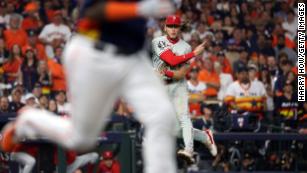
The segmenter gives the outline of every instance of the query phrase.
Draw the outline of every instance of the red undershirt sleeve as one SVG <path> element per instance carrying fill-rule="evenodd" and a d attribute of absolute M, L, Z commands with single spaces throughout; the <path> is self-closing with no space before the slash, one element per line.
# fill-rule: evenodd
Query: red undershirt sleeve
<path fill-rule="evenodd" d="M 193 58 L 196 55 L 192 52 L 179 56 L 177 56 L 169 49 L 165 51 L 160 55 L 161 60 L 165 61 L 165 62 L 171 66 L 176 66 L 185 62 Z"/>
<path fill-rule="evenodd" d="M 165 70 L 164 73 L 165 76 L 172 78 L 174 76 L 174 72 L 173 72 L 169 70 Z"/>

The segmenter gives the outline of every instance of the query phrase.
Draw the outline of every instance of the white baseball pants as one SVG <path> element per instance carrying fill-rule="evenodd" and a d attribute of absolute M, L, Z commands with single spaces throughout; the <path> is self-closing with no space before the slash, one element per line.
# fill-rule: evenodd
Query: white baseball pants
<path fill-rule="evenodd" d="M 194 129 L 192 123 L 191 118 L 189 113 L 188 100 L 188 92 L 187 88 L 186 83 L 185 81 L 179 81 L 179 82 L 167 85 L 168 92 L 169 96 L 170 97 L 176 112 L 177 118 L 179 125 L 177 124 L 180 128 L 176 131 L 178 131 L 178 136 L 183 138 L 183 139 L 185 146 L 185 150 L 189 152 L 193 152 L 194 148 L 194 140 L 204 143 L 209 140 L 210 140 L 207 135 L 203 131 L 196 129 Z"/>
<path fill-rule="evenodd" d="M 175 114 L 174 110 L 162 83 L 155 74 L 147 57 L 145 52 L 139 52 L 129 56 L 116 54 L 116 48 L 110 45 L 105 45 L 105 49 L 101 51 L 94 49 L 94 42 L 83 36 L 75 35 L 67 45 L 64 52 L 64 65 L 65 65 L 72 110 L 71 115 L 71 119 L 64 119 L 56 116 L 52 113 L 45 111 L 32 109 L 28 109 L 22 112 L 19 116 L 16 123 L 16 132 L 17 138 L 27 137 L 44 136 L 69 149 L 78 150 L 85 150 L 91 147 L 95 144 L 97 137 L 106 123 L 109 116 L 113 108 L 114 103 L 119 96 L 124 97 L 133 107 L 136 113 L 136 117 L 145 127 L 145 135 L 147 139 L 145 143 L 144 153 L 146 173 L 176 173 L 175 158 Z"/>
<path fill-rule="evenodd" d="M 186 86 L 187 88 L 185 81 L 180 81 L 175 83 L 167 85 L 168 92 L 169 96 L 170 97 L 176 112 L 177 118 L 177 123 L 179 122 L 179 125 L 177 124 L 180 128 L 178 128 L 178 136 L 183 138 L 183 139 L 185 146 L 185 150 L 192 153 L 193 151 L 193 147 L 194 143 L 193 138 L 193 128 L 190 116 L 189 117 L 188 100 L 188 92 Z"/>
<path fill-rule="evenodd" d="M 99 156 L 97 153 L 93 152 L 89 153 L 88 153 L 78 156 L 77 156 L 76 160 L 74 162 L 67 166 L 67 170 L 66 173 L 74 173 L 77 169 L 82 167 L 83 166 L 84 166 L 89 163 L 92 163 L 93 164 L 98 160 Z"/>
<path fill-rule="evenodd" d="M 19 167 L 19 173 L 31 173 L 33 168 L 34 168 L 36 161 L 34 157 L 27 153 L 23 152 L 13 152 L 15 153 L 11 153 L 11 160 L 18 162 L 20 164 Z"/>

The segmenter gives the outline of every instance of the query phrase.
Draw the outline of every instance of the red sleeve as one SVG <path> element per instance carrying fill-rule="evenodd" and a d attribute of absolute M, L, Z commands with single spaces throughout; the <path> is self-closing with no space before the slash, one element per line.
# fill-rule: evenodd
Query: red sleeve
<path fill-rule="evenodd" d="M 188 53 L 180 56 L 176 56 L 169 48 L 168 50 L 164 51 L 160 56 L 161 59 L 171 66 L 176 66 L 187 61 L 191 59 L 195 56 L 193 52 Z"/>
<path fill-rule="evenodd" d="M 171 78 L 174 76 L 174 72 L 173 72 L 169 70 L 165 70 L 164 72 L 163 70 L 164 75 Z"/>
<path fill-rule="evenodd" d="M 118 161 L 114 161 L 113 165 L 112 166 L 112 173 L 120 173 L 120 163 Z"/>
<path fill-rule="evenodd" d="M 14 149 L 13 151 L 16 152 L 24 152 L 30 154 L 30 155 L 35 157 L 38 152 L 38 148 L 36 146 L 24 144 L 18 144 Z"/>

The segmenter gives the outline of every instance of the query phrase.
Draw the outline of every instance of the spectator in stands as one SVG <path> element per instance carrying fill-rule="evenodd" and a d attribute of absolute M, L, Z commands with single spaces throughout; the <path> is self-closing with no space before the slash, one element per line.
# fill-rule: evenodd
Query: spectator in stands
<path fill-rule="evenodd" d="M 290 74 L 292 66 L 291 61 L 287 60 L 282 60 L 280 64 L 281 72 L 278 76 L 276 80 L 275 87 L 274 85 L 275 95 L 280 96 L 282 91 L 283 91 L 284 85 L 286 83 L 288 74 L 289 72 Z"/>
<path fill-rule="evenodd" d="M 275 84 L 276 81 L 279 74 L 279 70 L 276 59 L 274 56 L 268 56 L 267 61 L 267 66 L 269 73 L 269 74 L 271 81 L 272 88 L 274 88 Z"/>
<path fill-rule="evenodd" d="M 8 90 L 12 89 L 12 85 L 10 84 L 6 84 L 4 80 L 3 75 L 0 75 L 0 96 L 7 95 L 9 94 L 7 93 L 11 92 Z M 0 69 L 1 71 L 1 67 Z"/>
<path fill-rule="evenodd" d="M 299 104 L 297 101 L 297 96 L 295 91 L 294 93 L 294 89 L 291 83 L 287 82 L 285 82 L 283 89 L 282 95 L 275 98 L 275 115 L 279 117 L 276 118 L 280 119 L 280 123 L 284 123 L 286 129 L 296 129 L 298 125 L 298 118 L 297 111 L 298 113 Z"/>
<path fill-rule="evenodd" d="M 67 25 L 63 24 L 62 13 L 61 11 L 56 11 L 53 16 L 53 22 L 45 26 L 44 27 L 39 36 L 39 38 L 46 46 L 46 50 L 48 57 L 54 57 L 53 47 L 54 48 L 60 46 L 66 42 L 70 38 L 71 34 L 70 28 Z"/>
<path fill-rule="evenodd" d="M 0 25 L 4 25 L 5 26 L 6 25 L 5 16 L 6 3 L 3 1 L 1 1 L 0 4 Z"/>
<path fill-rule="evenodd" d="M 11 52 L 8 60 L 3 66 L 3 70 L 5 74 L 7 83 L 12 83 L 12 84 L 16 81 L 20 74 L 20 67 L 22 62 L 21 53 L 21 49 L 19 45 L 15 44 L 11 49 Z"/>
<path fill-rule="evenodd" d="M 204 93 L 207 87 L 205 83 L 204 82 L 200 82 L 197 78 L 199 70 L 199 68 L 195 66 L 190 70 L 189 76 L 190 78 L 187 82 L 188 89 L 189 95 L 189 102 L 190 112 L 191 112 L 193 116 L 197 116 L 201 114 L 200 106 L 203 101 L 205 100 L 205 96 Z"/>
<path fill-rule="evenodd" d="M 35 30 L 28 30 L 28 36 L 27 45 L 24 46 L 23 49 L 24 50 L 28 48 L 29 47 L 31 47 L 34 51 L 38 60 L 43 60 L 47 61 L 48 58 L 46 54 L 45 47 L 44 45 L 40 43 L 37 37 L 37 31 Z"/>
<path fill-rule="evenodd" d="M 226 91 L 228 87 L 233 81 L 233 79 L 231 75 L 227 73 L 224 73 L 222 69 L 222 67 L 220 63 L 221 62 L 214 62 L 214 68 L 215 72 L 219 75 L 220 87 L 218 94 L 218 100 L 223 101 L 223 100 L 225 96 Z"/>
<path fill-rule="evenodd" d="M 233 31 L 235 28 L 233 24 L 233 21 L 232 21 L 230 16 L 225 16 L 223 23 L 223 27 L 222 27 L 224 31 L 226 31 L 228 35 L 232 35 L 230 34 L 234 32 Z"/>
<path fill-rule="evenodd" d="M 234 73 L 237 73 L 239 68 L 241 68 L 245 66 L 246 68 L 248 61 L 248 53 L 246 49 L 240 49 L 239 51 L 240 53 L 239 58 L 238 60 L 233 62 L 233 65 Z"/>
<path fill-rule="evenodd" d="M 248 66 L 248 70 L 249 80 L 257 85 L 257 87 L 261 88 L 261 90 L 263 90 L 265 95 L 266 95 L 266 91 L 263 83 L 261 82 L 263 81 L 259 81 L 258 78 L 258 68 L 256 64 L 249 64 Z"/>
<path fill-rule="evenodd" d="M 6 2 L 5 11 L 5 15 L 4 19 L 5 17 L 6 28 L 10 28 L 10 21 L 12 15 L 13 17 L 16 13 L 15 14 L 16 8 L 13 2 Z"/>
<path fill-rule="evenodd" d="M 12 95 L 12 100 L 9 104 L 9 108 L 11 112 L 17 112 L 18 110 L 24 106 L 24 105 L 21 101 L 22 95 L 22 91 L 19 90 L 15 88 L 14 90 L 13 88 Z"/>
<path fill-rule="evenodd" d="M 289 10 L 287 13 L 287 17 L 286 22 L 285 20 L 282 24 L 282 28 L 285 30 L 286 34 L 289 38 L 289 39 L 294 40 L 295 36 L 296 38 L 297 32 L 297 16 L 293 10 Z"/>
<path fill-rule="evenodd" d="M 248 74 L 248 70 L 246 67 L 243 67 L 239 68 L 236 75 L 238 80 L 232 83 L 227 89 L 224 101 L 229 107 L 233 112 L 238 112 L 240 113 L 247 112 L 262 113 L 264 109 L 264 105 L 266 101 L 264 96 L 266 96 L 264 87 L 259 87 L 258 83 L 252 82 L 250 80 Z"/>
<path fill-rule="evenodd" d="M 202 104 L 201 107 L 201 111 L 202 115 L 201 116 L 197 116 L 199 117 L 193 121 L 193 127 L 200 130 L 207 130 L 209 129 L 213 131 L 213 120 L 212 118 L 213 114 L 212 107 L 211 109 L 210 105 Z"/>
<path fill-rule="evenodd" d="M 38 81 L 41 85 L 42 89 L 42 94 L 50 94 L 51 90 L 52 82 L 52 77 L 51 73 L 48 68 L 48 66 L 46 62 L 47 61 L 39 61 L 37 70 L 38 76 Z"/>
<path fill-rule="evenodd" d="M 255 161 L 256 163 L 254 156 L 253 158 L 251 154 L 247 152 L 248 153 L 244 153 L 244 155 L 242 159 L 242 170 L 245 171 L 254 171 L 255 169 L 256 164 Z"/>
<path fill-rule="evenodd" d="M 279 35 L 278 38 L 278 43 L 276 47 L 274 49 L 275 51 L 275 55 L 278 56 L 282 53 L 285 53 L 288 57 L 288 59 L 293 63 L 291 64 L 295 64 L 297 61 L 297 55 L 295 51 L 294 53 L 294 50 L 289 48 L 285 46 L 285 36 L 283 35 Z"/>
<path fill-rule="evenodd" d="M 2 24 L 0 24 L 0 38 L 4 39 L 4 34 L 5 26 Z"/>
<path fill-rule="evenodd" d="M 41 97 L 42 93 L 42 88 L 40 83 L 35 83 L 34 87 L 32 91 L 32 93 L 35 97 L 35 100 L 38 105 L 39 103 L 39 98 Z"/>
<path fill-rule="evenodd" d="M 267 94 L 266 96 L 267 100 L 266 105 L 267 118 L 270 120 L 272 120 L 273 113 L 274 109 L 274 104 L 273 100 L 274 94 L 272 84 L 273 86 L 272 78 L 270 74 L 269 69 L 266 67 L 265 67 L 260 68 L 259 82 L 260 80 L 263 84 Z"/>
<path fill-rule="evenodd" d="M 222 68 L 222 72 L 225 73 L 232 74 L 232 70 L 231 65 L 228 59 L 225 55 L 225 52 L 223 51 L 219 51 L 217 54 L 216 60 L 214 61 L 218 61 L 220 64 Z"/>
<path fill-rule="evenodd" d="M 57 47 L 55 47 L 54 50 L 55 54 L 53 59 L 57 62 L 57 63 L 62 64 L 61 59 L 63 51 L 63 48 L 59 46 Z"/>
<path fill-rule="evenodd" d="M 100 165 L 99 163 L 98 173 L 120 173 L 121 171 L 120 163 L 115 159 L 112 152 L 110 151 L 104 151 L 102 155 L 103 159 L 100 163 Z"/>
<path fill-rule="evenodd" d="M 207 58 L 204 61 L 204 66 L 200 71 L 198 75 L 198 80 L 205 83 L 207 85 L 207 89 L 205 91 L 205 95 L 209 98 L 215 99 L 217 96 L 217 95 L 220 85 L 219 77 L 214 70 L 213 65 L 213 63 L 211 59 Z"/>
<path fill-rule="evenodd" d="M 238 51 L 242 50 L 247 49 L 248 46 L 247 45 L 245 41 L 244 42 L 245 38 L 244 39 L 245 35 L 241 33 L 244 33 L 244 30 L 239 28 L 235 28 L 232 34 L 233 37 L 232 38 L 228 40 L 228 47 L 229 51 Z"/>
<path fill-rule="evenodd" d="M 48 110 L 49 105 L 49 101 L 47 96 L 45 95 L 41 95 L 38 100 L 39 100 L 39 106 L 41 109 Z"/>
<path fill-rule="evenodd" d="M 259 54 L 257 59 L 257 63 L 254 64 L 256 65 L 260 68 L 266 67 L 267 65 L 267 56 L 263 54 Z"/>
<path fill-rule="evenodd" d="M 259 33 L 259 34 L 257 38 L 257 52 L 268 56 L 275 56 L 275 52 L 271 45 L 272 44 L 269 39 L 266 35 L 263 34 L 265 33 Z M 267 41 L 268 40 L 270 41 Z"/>
<path fill-rule="evenodd" d="M 58 91 L 55 96 L 55 98 L 57 105 L 57 110 L 59 114 L 63 115 L 67 115 L 69 112 L 69 107 L 67 102 L 66 101 L 66 95 L 65 91 Z"/>
<path fill-rule="evenodd" d="M 6 48 L 4 39 L 0 37 L 0 66 L 2 67 L 3 64 L 8 61 L 9 55 L 9 53 Z"/>
<path fill-rule="evenodd" d="M 35 54 L 34 50 L 30 47 L 26 48 L 24 53 L 25 55 L 25 57 L 21 65 L 21 73 L 20 77 L 23 85 L 25 88 L 27 92 L 32 92 L 33 89 L 35 84 L 38 80 L 37 65 L 38 63 Z"/>
<path fill-rule="evenodd" d="M 28 93 L 27 95 L 26 93 L 25 100 L 25 106 L 30 107 L 37 107 L 38 105 L 35 99 L 36 99 L 34 95 L 32 93 Z"/>
<path fill-rule="evenodd" d="M 9 113 L 10 112 L 9 107 L 9 101 L 7 97 L 3 96 L 1 96 L 0 99 L 0 114 L 3 113 Z"/>
<path fill-rule="evenodd" d="M 50 59 L 49 59 L 47 63 L 48 65 L 48 69 L 50 70 L 52 78 L 52 86 L 51 90 L 56 92 L 57 91 L 61 91 L 66 90 L 66 86 L 64 70 L 62 64 L 61 65 L 61 60 L 60 56 L 62 52 L 62 48 L 61 47 L 57 47 L 56 50 L 56 54 L 58 58 Z"/>
<path fill-rule="evenodd" d="M 43 23 L 42 22 L 40 19 L 39 12 L 38 14 L 39 7 L 37 2 L 30 2 L 25 6 L 24 11 L 25 17 L 22 23 L 22 27 L 25 31 L 32 30 L 37 30 L 41 28 Z"/>
<path fill-rule="evenodd" d="M 49 99 L 48 109 L 49 111 L 54 113 L 58 115 L 59 114 L 56 101 L 52 99 L 50 101 Z"/>
<path fill-rule="evenodd" d="M 27 35 L 26 31 L 21 28 L 21 22 L 22 18 L 21 15 L 17 14 L 13 14 L 11 15 L 10 16 L 10 27 L 4 31 L 4 35 L 6 43 L 8 49 L 10 49 L 16 44 L 20 46 L 21 47 L 27 44 Z"/>
<path fill-rule="evenodd" d="M 224 35 L 225 35 L 223 30 L 219 30 L 217 31 L 216 31 L 214 36 L 215 40 L 215 44 L 220 45 L 221 45 L 222 48 L 226 48 L 225 38 Z"/>

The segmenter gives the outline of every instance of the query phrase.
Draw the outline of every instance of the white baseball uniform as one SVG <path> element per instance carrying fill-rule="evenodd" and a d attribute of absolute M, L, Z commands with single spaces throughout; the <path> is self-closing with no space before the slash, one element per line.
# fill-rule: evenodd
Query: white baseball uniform
<path fill-rule="evenodd" d="M 178 135 L 183 138 L 185 146 L 185 151 L 193 152 L 193 143 L 194 145 L 193 139 L 204 143 L 209 140 L 205 132 L 193 128 L 191 120 L 189 113 L 188 102 L 188 96 L 187 83 L 185 79 L 181 79 L 183 80 L 175 81 L 167 85 L 167 90 L 176 111 L 177 119 L 179 123 L 181 129 Z M 154 56 L 153 54 L 153 65 L 155 70 L 160 74 L 162 74 L 165 69 L 171 70 L 175 70 L 184 65 L 189 65 L 186 63 L 173 67 L 170 66 L 159 57 L 165 51 L 170 49 L 175 55 L 183 55 L 191 52 L 191 46 L 187 43 L 181 39 L 174 44 L 168 40 L 167 36 L 156 37 L 152 42 Z M 161 76 L 162 80 L 169 80 L 168 76 L 162 75 Z"/>
<path fill-rule="evenodd" d="M 112 110 L 114 103 L 119 97 L 123 97 L 134 108 L 136 117 L 145 127 L 145 135 L 147 139 L 144 144 L 145 173 L 156 173 L 160 172 L 171 173 L 176 173 L 175 156 L 175 137 L 175 114 L 170 101 L 162 83 L 154 72 L 146 52 L 142 49 L 144 45 L 146 32 L 146 20 L 139 18 L 126 20 L 113 22 L 103 19 L 102 23 L 95 21 L 90 21 L 95 23 L 97 27 L 90 28 L 100 33 L 97 38 L 92 38 L 83 32 L 86 27 L 82 28 L 82 34 L 75 35 L 67 44 L 64 51 L 63 62 L 66 71 L 68 88 L 70 93 L 71 107 L 71 119 L 64 119 L 54 115 L 53 113 L 41 110 L 31 109 L 24 110 L 18 118 L 16 122 L 16 135 L 19 140 L 24 137 L 43 136 L 69 149 L 76 150 L 86 150 L 94 145 Z M 168 1 L 152 1 L 143 1 L 138 3 L 140 8 L 144 6 L 152 11 L 144 11 L 144 14 L 155 16 L 159 11 L 166 12 L 172 7 L 170 6 L 164 10 L 159 9 L 160 4 L 168 3 Z M 96 0 L 84 5 L 95 5 Z M 87 30 L 89 34 L 92 30 Z"/>

